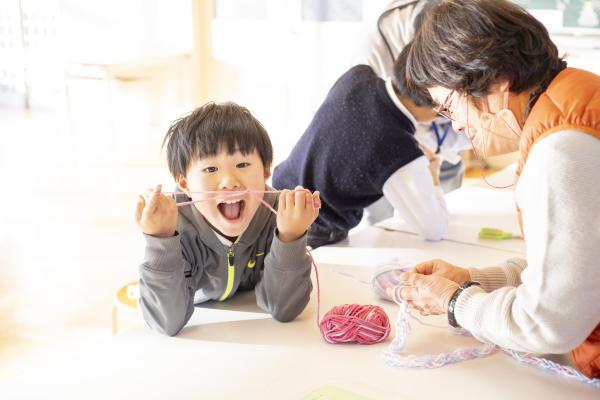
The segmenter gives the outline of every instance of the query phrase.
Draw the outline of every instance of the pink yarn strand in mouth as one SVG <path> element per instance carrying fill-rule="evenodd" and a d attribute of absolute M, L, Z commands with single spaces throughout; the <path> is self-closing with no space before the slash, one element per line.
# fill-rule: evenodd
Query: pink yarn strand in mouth
<path fill-rule="evenodd" d="M 203 199 L 180 202 L 176 204 L 179 207 L 202 202 L 218 200 L 224 200 L 249 194 L 255 197 L 261 201 L 261 203 L 271 211 L 276 214 L 277 212 L 273 207 L 264 200 L 259 194 L 274 193 L 280 193 L 283 191 L 275 190 L 257 190 L 245 189 L 247 190 L 235 191 L 211 191 L 185 192 L 181 191 L 175 192 L 162 192 L 160 193 L 175 195 L 179 194 L 183 195 L 196 194 L 208 194 L 213 196 Z M 315 203 L 315 207 L 320 208 L 321 204 L 319 202 Z M 302 189 L 294 190 L 295 191 L 302 191 Z"/>

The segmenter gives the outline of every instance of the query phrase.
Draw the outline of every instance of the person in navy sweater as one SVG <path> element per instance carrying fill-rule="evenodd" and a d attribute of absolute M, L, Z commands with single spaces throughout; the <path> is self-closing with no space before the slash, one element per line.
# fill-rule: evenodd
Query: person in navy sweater
<path fill-rule="evenodd" d="M 341 76 L 331 89 L 306 130 L 287 159 L 275 168 L 272 183 L 276 189 L 293 188 L 300 185 L 312 191 L 319 190 L 321 194 L 321 210 L 318 218 L 308 230 L 308 244 L 313 248 L 338 242 L 346 238 L 349 230 L 358 225 L 362 217 L 364 209 L 384 196 L 407 223 L 427 240 L 440 240 L 447 229 L 448 214 L 439 181 L 440 157 L 420 146 L 414 137 L 415 127 L 419 122 L 431 122 L 436 116 L 429 94 L 412 92 L 405 83 L 405 63 L 411 45 L 407 45 L 399 56 L 395 65 L 393 78 L 386 80 L 380 79 L 369 65 L 357 65 Z"/>

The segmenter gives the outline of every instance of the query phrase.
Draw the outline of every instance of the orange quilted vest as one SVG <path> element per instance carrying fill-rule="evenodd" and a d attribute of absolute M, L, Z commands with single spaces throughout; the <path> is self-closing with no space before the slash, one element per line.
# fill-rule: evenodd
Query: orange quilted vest
<path fill-rule="evenodd" d="M 600 139 L 600 77 L 590 72 L 573 68 L 566 68 L 557 75 L 537 101 L 526 120 L 520 141 L 520 158 L 516 173 L 518 178 L 527 160 L 528 155 L 531 149 L 536 143 L 554 132 L 566 130 L 574 130 L 586 133 Z M 576 368 L 590 378 L 600 378 L 600 320 L 599 323 L 586 340 L 571 352 Z M 519 223 L 522 224 L 521 212 L 517 207 Z"/>

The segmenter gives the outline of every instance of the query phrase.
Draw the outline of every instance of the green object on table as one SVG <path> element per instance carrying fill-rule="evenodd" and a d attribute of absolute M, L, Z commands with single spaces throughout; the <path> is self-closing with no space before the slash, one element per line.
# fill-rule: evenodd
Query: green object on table
<path fill-rule="evenodd" d="M 504 240 L 513 238 L 512 232 L 501 231 L 503 230 L 492 228 L 481 228 L 478 235 L 480 239 L 495 240 Z"/>
<path fill-rule="evenodd" d="M 305 400 L 368 400 L 367 398 L 357 394 L 349 392 L 345 390 L 329 385 L 325 385 L 312 392 L 307 396 L 302 399 Z"/>

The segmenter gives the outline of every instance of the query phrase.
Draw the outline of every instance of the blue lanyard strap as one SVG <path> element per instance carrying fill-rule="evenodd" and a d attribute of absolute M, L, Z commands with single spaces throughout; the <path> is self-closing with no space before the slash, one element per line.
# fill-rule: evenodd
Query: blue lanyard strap
<path fill-rule="evenodd" d="M 441 124 L 444 125 L 444 131 L 442 136 L 440 138 L 440 135 L 437 124 L 434 122 L 432 122 L 431 125 L 433 131 L 436 137 L 437 145 L 436 151 L 435 152 L 436 154 L 440 152 L 441 147 L 447 136 L 451 126 L 451 123 Z"/>

